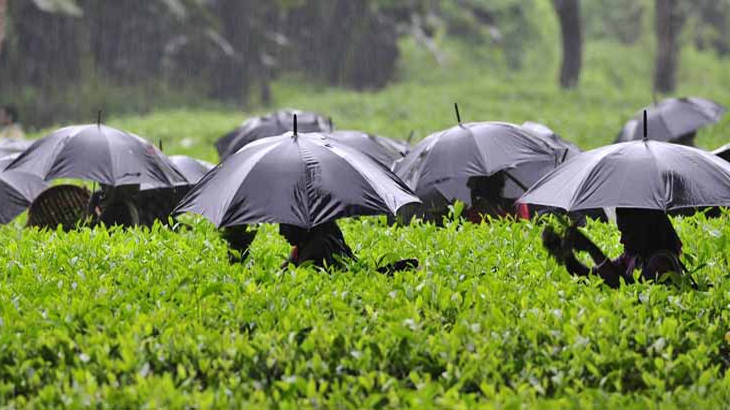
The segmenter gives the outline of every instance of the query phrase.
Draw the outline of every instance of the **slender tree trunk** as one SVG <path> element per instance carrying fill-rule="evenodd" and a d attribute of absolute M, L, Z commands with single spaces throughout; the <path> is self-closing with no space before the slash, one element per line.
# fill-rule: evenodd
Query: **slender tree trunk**
<path fill-rule="evenodd" d="M 571 88 L 576 86 L 579 80 L 582 62 L 582 51 L 583 47 L 581 15 L 580 10 L 580 0 L 553 0 L 553 4 L 559 19 L 562 38 L 562 48 L 563 56 L 559 80 L 561 87 L 566 88 Z"/>
<path fill-rule="evenodd" d="M 684 21 L 678 8 L 679 0 L 655 0 L 655 26 L 657 41 L 657 48 L 655 64 L 654 83 L 654 92 L 669 93 L 674 91 L 676 86 L 676 75 L 679 52 L 678 39 Z"/>
<path fill-rule="evenodd" d="M 0 0 L 0 57 L 2 57 L 2 47 L 5 36 L 6 28 L 7 0 Z"/>

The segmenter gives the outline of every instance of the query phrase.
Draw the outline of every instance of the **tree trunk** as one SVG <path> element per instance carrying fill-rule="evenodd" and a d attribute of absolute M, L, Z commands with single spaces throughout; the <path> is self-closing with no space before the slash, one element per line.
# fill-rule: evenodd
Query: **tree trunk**
<path fill-rule="evenodd" d="M 3 41 L 5 36 L 5 32 L 7 9 L 7 0 L 0 0 L 0 59 L 2 56 L 2 49 Z"/>
<path fill-rule="evenodd" d="M 674 91 L 676 86 L 676 73 L 679 54 L 678 39 L 682 27 L 683 21 L 681 14 L 678 8 L 679 0 L 655 0 L 655 26 L 657 41 L 657 48 L 655 64 L 654 83 L 654 88 L 655 92 L 664 93 L 670 93 Z"/>
<path fill-rule="evenodd" d="M 574 87 L 578 84 L 582 62 L 582 47 L 583 49 L 581 14 L 580 11 L 580 0 L 553 0 L 553 4 L 559 19 L 562 38 L 562 45 L 563 57 L 559 80 L 561 87 L 566 88 L 570 88 Z"/>

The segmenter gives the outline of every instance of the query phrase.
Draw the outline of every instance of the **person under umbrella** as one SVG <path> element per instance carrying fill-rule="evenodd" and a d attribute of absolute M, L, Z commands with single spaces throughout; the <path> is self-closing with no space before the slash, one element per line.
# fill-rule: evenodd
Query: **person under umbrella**
<path fill-rule="evenodd" d="M 5 170 L 5 167 L 14 160 L 14 156 L 0 158 L 0 224 L 6 224 L 10 222 L 29 207 L 35 198 L 39 195 L 47 188 L 47 184 L 40 178 L 34 175 L 22 172 Z"/>
<path fill-rule="evenodd" d="M 654 104 L 641 110 L 630 120 L 624 126 L 617 137 L 616 143 L 643 139 L 641 117 L 643 112 L 647 112 L 647 121 L 646 126 L 651 139 L 691 146 L 694 146 L 694 139 L 698 129 L 707 125 L 719 122 L 726 110 L 722 105 L 709 100 L 693 97 L 686 98 L 670 98 Z"/>
<path fill-rule="evenodd" d="M 498 218 L 502 218 L 510 216 L 518 217 L 524 219 L 530 219 L 529 210 L 525 204 L 515 204 L 513 200 L 505 198 L 503 195 L 506 182 L 505 171 L 500 171 L 489 176 L 471 177 L 466 184 L 470 191 L 471 201 L 471 206 L 467 209 L 466 218 L 473 223 L 480 223 L 485 217 Z"/>
<path fill-rule="evenodd" d="M 184 178 L 184 181 L 179 181 L 173 185 L 165 186 L 160 186 L 153 184 L 142 184 L 136 196 L 136 203 L 139 213 L 139 225 L 150 227 L 159 222 L 166 225 L 173 210 L 193 185 L 200 181 L 204 175 L 212 169 L 215 165 L 194 158 L 182 155 L 168 156 L 170 161 Z"/>
<path fill-rule="evenodd" d="M 136 135 L 103 125 L 100 118 L 97 124 L 73 126 L 62 128 L 36 141 L 6 168 L 8 169 L 34 174 L 47 181 L 60 178 L 80 179 L 98 182 L 102 185 L 102 192 L 97 194 L 93 208 L 100 204 L 111 207 L 115 210 L 110 216 L 118 211 L 125 214 L 119 221 L 134 221 L 134 212 L 128 205 L 135 202 L 134 196 L 139 190 L 139 186 L 162 187 L 186 183 L 185 179 L 167 157 L 153 145 Z"/>
<path fill-rule="evenodd" d="M 568 145 L 560 145 L 551 139 L 513 124 L 497 122 L 462 123 L 457 108 L 458 126 L 430 135 L 413 148 L 404 159 L 397 164 L 395 171 L 416 193 L 425 205 L 415 213 L 421 212 L 426 218 L 435 218 L 434 222 L 440 223 L 449 203 L 459 200 L 472 207 L 472 196 L 479 199 L 474 210 L 466 212 L 476 220 L 480 214 L 490 214 L 490 210 L 478 208 L 490 202 L 500 207 L 506 199 L 516 199 L 534 182 L 576 151 Z M 508 214 L 517 216 L 522 212 L 513 208 Z"/>
<path fill-rule="evenodd" d="M 225 135 L 216 141 L 215 145 L 222 162 L 247 144 L 262 138 L 273 136 L 277 136 L 292 130 L 293 118 L 296 114 L 298 123 L 298 130 L 305 133 L 310 132 L 324 132 L 331 131 L 332 125 L 327 119 L 316 113 L 288 109 L 270 113 L 261 117 L 252 118 L 246 121 L 239 127 Z"/>
<path fill-rule="evenodd" d="M 366 155 L 346 146 L 332 141 L 326 134 L 314 133 L 298 134 L 295 116 L 294 131 L 279 136 L 266 138 L 249 144 L 207 174 L 188 194 L 177 207 L 175 213 L 190 212 L 200 214 L 212 221 L 218 228 L 263 223 L 284 223 L 283 233 L 287 234 L 293 245 L 307 253 L 307 243 L 328 242 L 327 236 L 338 234 L 329 223 L 343 217 L 363 215 L 394 214 L 402 205 L 419 201 L 398 177 Z M 290 224 L 307 232 L 302 240 L 301 232 L 285 226 Z M 311 261 L 320 267 L 328 261 L 324 259 Z M 304 263 L 303 257 L 297 257 L 297 263 Z"/>
<path fill-rule="evenodd" d="M 282 266 L 283 267 L 290 263 L 295 266 L 299 266 L 307 262 L 311 262 L 316 266 L 340 266 L 343 261 L 356 259 L 355 255 L 346 243 L 342 232 L 335 221 L 331 221 L 307 230 L 290 224 L 280 224 L 279 232 L 289 243 L 292 247 L 291 253 Z"/>
<path fill-rule="evenodd" d="M 671 272 L 682 273 L 685 269 L 681 261 L 682 244 L 666 213 L 662 211 L 632 208 L 617 208 L 616 213 L 616 220 L 624 250 L 618 258 L 611 260 L 588 237 L 575 227 L 570 228 L 565 238 L 560 238 L 549 226 L 543 233 L 543 243 L 553 257 L 565 266 L 571 274 L 578 276 L 599 275 L 609 287 L 618 287 L 622 280 L 629 284 L 634 282 L 634 271 L 639 269 L 641 278 L 651 281 L 658 280 L 662 274 Z M 576 250 L 588 252 L 595 264 L 594 268 L 589 268 L 579 261 L 575 254 Z"/>
<path fill-rule="evenodd" d="M 575 156 L 547 175 L 528 190 L 519 202 L 555 207 L 570 211 L 615 207 L 625 255 L 603 268 L 603 254 L 572 228 L 562 240 L 548 229 L 544 235 L 545 243 L 552 254 L 565 263 L 571 273 L 585 274 L 586 270 L 577 265 L 570 255 L 573 249 L 589 251 L 599 265 L 590 271 L 599 274 L 611 285 L 617 285 L 621 276 L 628 281 L 634 268 L 641 269 L 643 277 L 654 279 L 667 272 L 681 273 L 684 269 L 679 261 L 681 246 L 666 216 L 667 211 L 700 207 L 727 206 L 730 202 L 730 164 L 706 151 L 680 145 L 644 139 L 595 149 Z M 624 267 L 626 273 L 618 275 Z"/>

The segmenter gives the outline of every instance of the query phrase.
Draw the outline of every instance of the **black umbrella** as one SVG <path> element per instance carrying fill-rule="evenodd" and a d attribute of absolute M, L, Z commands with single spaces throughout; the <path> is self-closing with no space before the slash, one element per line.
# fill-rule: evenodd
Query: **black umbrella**
<path fill-rule="evenodd" d="M 402 145 L 398 142 L 385 137 L 365 133 L 358 131 L 335 131 L 327 136 L 332 140 L 356 149 L 370 156 L 378 162 L 389 168 L 399 159 L 405 155 Z"/>
<path fill-rule="evenodd" d="M 325 118 L 315 113 L 296 110 L 281 110 L 259 117 L 252 118 L 243 123 L 242 125 L 216 141 L 215 145 L 220 157 L 221 161 L 232 155 L 247 144 L 262 138 L 273 136 L 277 136 L 292 130 L 293 119 L 295 114 L 297 116 L 298 130 L 305 133 L 310 132 L 325 132 L 330 131 L 331 126 Z"/>
<path fill-rule="evenodd" d="M 0 157 L 5 157 L 12 154 L 20 153 L 29 147 L 33 142 L 29 140 L 19 139 L 13 139 L 9 138 L 7 139 L 0 139 Z"/>
<path fill-rule="evenodd" d="M 727 161 L 730 161 L 730 144 L 726 144 L 712 151 L 712 154 L 716 155 L 723 159 Z"/>
<path fill-rule="evenodd" d="M 422 198 L 437 197 L 430 191 L 435 190 L 440 193 L 446 203 L 457 199 L 469 204 L 471 199 L 469 190 L 466 186 L 466 182 L 470 177 L 489 176 L 501 171 L 506 171 L 507 182 L 503 195 L 507 198 L 518 198 L 530 185 L 577 151 L 569 146 L 558 144 L 554 140 L 527 131 L 518 125 L 496 122 L 483 122 L 462 124 L 429 136 L 414 147 L 396 166 L 395 172 Z M 439 206 L 433 202 L 430 206 Z"/>
<path fill-rule="evenodd" d="M 170 161 L 175 165 L 177 169 L 184 177 L 190 185 L 197 184 L 203 177 L 206 174 L 216 166 L 213 164 L 184 155 L 175 155 L 169 157 Z"/>
<path fill-rule="evenodd" d="M 581 150 L 574 144 L 565 140 L 551 129 L 545 125 L 540 123 L 527 121 L 520 126 L 529 132 L 533 133 L 548 140 L 553 142 L 556 148 L 564 148 L 568 149 L 570 155 L 581 152 Z"/>
<path fill-rule="evenodd" d="M 681 145 L 649 140 L 615 144 L 585 152 L 570 159 L 535 184 L 519 201 L 525 203 L 549 206 L 574 211 L 608 207 L 637 208 L 663 210 L 730 205 L 730 163 L 706 151 Z"/>
<path fill-rule="evenodd" d="M 645 109 L 647 113 L 647 126 L 649 138 L 655 140 L 671 142 L 691 143 L 692 134 L 702 127 L 719 121 L 725 112 L 725 108 L 721 105 L 712 101 L 700 98 L 690 97 L 688 98 L 670 98 L 640 110 L 632 119 L 627 122 L 617 137 L 616 142 L 623 142 L 643 139 L 642 114 Z"/>
<path fill-rule="evenodd" d="M 69 178 L 89 180 L 112 186 L 142 184 L 153 187 L 178 185 L 186 181 L 170 161 L 158 148 L 136 135 L 100 124 L 64 127 L 41 139 L 37 140 L 13 162 L 6 169 L 31 173 L 47 180 L 62 178 Z"/>
<path fill-rule="evenodd" d="M 0 224 L 4 224 L 8 223 L 29 207 L 33 200 L 42 192 L 47 188 L 46 183 L 40 178 L 34 175 L 22 172 L 3 170 L 8 164 L 14 160 L 14 156 L 1 158 L 0 161 L 0 179 Z"/>
<path fill-rule="evenodd" d="M 398 177 L 366 155 L 344 145 L 332 141 L 326 134 L 312 133 L 303 134 L 287 133 L 279 136 L 267 138 L 249 144 L 207 174 L 181 202 L 176 211 L 201 214 L 220 227 L 257 223 L 284 223 L 309 228 L 343 217 L 359 215 L 394 214 L 402 205 L 419 201 Z"/>

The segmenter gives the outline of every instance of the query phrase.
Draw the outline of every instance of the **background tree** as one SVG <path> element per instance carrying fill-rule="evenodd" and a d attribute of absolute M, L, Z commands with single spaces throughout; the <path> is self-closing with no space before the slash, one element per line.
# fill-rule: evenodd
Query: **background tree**
<path fill-rule="evenodd" d="M 684 21 L 684 17 L 680 5 L 680 0 L 655 0 L 655 26 L 657 45 L 654 76 L 654 91 L 661 93 L 670 93 L 674 91 L 676 87 L 676 74 L 680 50 L 678 41 Z"/>
<path fill-rule="evenodd" d="M 553 4 L 559 19 L 562 41 L 562 61 L 559 80 L 561 87 L 566 88 L 570 88 L 574 87 L 578 84 L 582 62 L 582 57 L 583 39 L 580 6 L 580 0 L 553 0 Z"/>
<path fill-rule="evenodd" d="M 2 56 L 2 50 L 3 42 L 5 35 L 5 25 L 7 6 L 7 0 L 0 0 L 0 59 Z"/>

